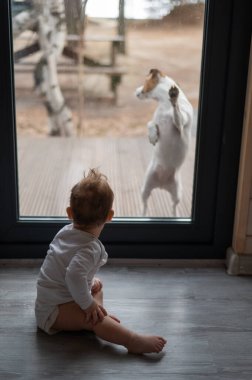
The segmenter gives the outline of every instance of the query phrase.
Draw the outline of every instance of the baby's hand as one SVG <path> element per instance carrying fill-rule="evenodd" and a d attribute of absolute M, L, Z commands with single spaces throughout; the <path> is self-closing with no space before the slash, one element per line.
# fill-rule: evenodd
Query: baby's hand
<path fill-rule="evenodd" d="M 84 310 L 86 315 L 86 322 L 89 323 L 89 321 L 92 325 L 96 325 L 97 323 L 102 321 L 107 314 L 107 311 L 100 305 L 95 302 L 97 301 L 94 301 L 89 308 L 88 308 Z"/>
<path fill-rule="evenodd" d="M 102 289 L 103 285 L 101 281 L 99 280 L 101 279 L 95 278 L 94 277 L 93 282 L 91 289 L 91 294 L 94 295 L 96 294 Z"/>

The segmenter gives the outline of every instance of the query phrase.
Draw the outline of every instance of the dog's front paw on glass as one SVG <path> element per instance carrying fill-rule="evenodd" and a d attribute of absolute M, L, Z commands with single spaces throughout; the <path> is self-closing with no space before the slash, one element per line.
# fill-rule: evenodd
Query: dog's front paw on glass
<path fill-rule="evenodd" d="M 173 106 L 175 106 L 176 105 L 179 93 L 179 89 L 175 86 L 172 86 L 169 91 L 170 100 Z"/>

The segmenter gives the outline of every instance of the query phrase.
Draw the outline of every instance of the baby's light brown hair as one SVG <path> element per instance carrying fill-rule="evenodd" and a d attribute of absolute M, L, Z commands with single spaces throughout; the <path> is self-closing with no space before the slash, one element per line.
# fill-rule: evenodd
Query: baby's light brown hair
<path fill-rule="evenodd" d="M 90 169 L 87 176 L 84 174 L 84 178 L 72 188 L 70 198 L 70 206 L 72 210 L 73 218 L 74 223 L 85 227 L 94 225 L 99 226 L 105 222 L 112 207 L 114 198 L 114 194 L 108 183 L 107 178 L 104 174 L 100 173 L 98 169 Z"/>

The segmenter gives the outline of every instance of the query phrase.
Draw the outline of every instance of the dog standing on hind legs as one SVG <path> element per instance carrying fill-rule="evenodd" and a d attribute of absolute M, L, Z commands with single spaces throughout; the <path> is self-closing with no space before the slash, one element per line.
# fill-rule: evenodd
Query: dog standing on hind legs
<path fill-rule="evenodd" d="M 153 99 L 158 102 L 158 106 L 154 113 L 152 120 L 147 123 L 149 139 L 150 143 L 154 145 L 152 158 L 146 172 L 142 192 L 143 207 L 142 214 L 146 216 L 148 199 L 153 189 L 158 188 L 165 189 L 170 193 L 173 204 L 173 216 L 177 216 L 177 206 L 181 199 L 182 193 L 182 185 L 180 173 L 180 169 L 186 157 L 189 147 L 193 117 L 193 108 L 184 93 L 174 81 L 157 69 L 151 69 L 143 85 L 136 89 L 136 96 L 140 99 Z"/>

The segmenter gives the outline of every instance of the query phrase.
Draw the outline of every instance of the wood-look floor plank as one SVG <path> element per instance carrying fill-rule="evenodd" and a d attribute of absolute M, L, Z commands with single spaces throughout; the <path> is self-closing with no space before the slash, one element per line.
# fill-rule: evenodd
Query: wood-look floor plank
<path fill-rule="evenodd" d="M 36 280 L 38 268 L 16 268 L 0 267 L 0 378 L 29 380 L 38 379 L 81 379 L 102 380 L 119 379 L 126 380 L 136 376 L 140 380 L 162 379 L 185 380 L 252 380 L 252 304 L 252 277 L 231 277 L 226 274 L 224 268 L 194 268 L 130 267 L 107 265 L 101 269 L 100 276 L 104 284 L 105 305 L 110 312 L 118 316 L 124 325 L 139 332 L 159 334 L 168 338 L 168 343 L 163 354 L 155 355 L 128 355 L 125 349 L 99 340 L 91 333 L 60 333 L 54 336 L 48 336 L 36 328 L 33 310 L 36 291 Z"/>

